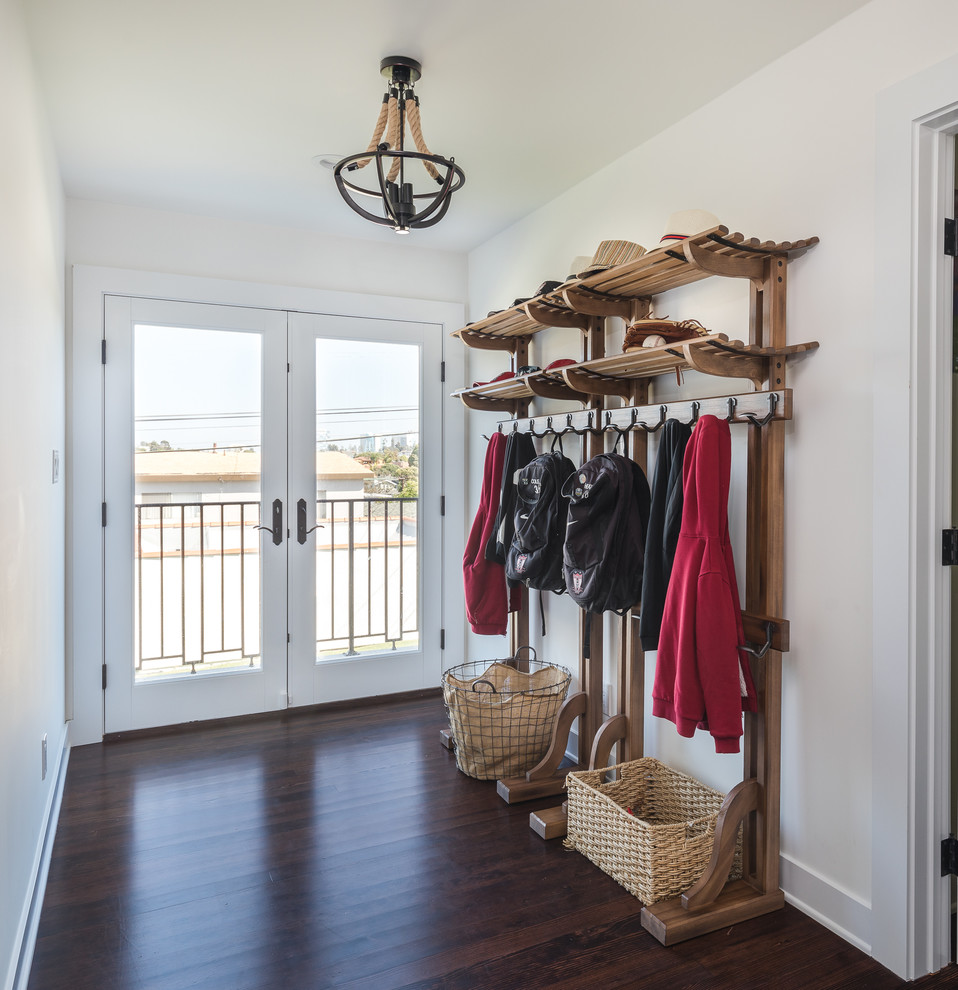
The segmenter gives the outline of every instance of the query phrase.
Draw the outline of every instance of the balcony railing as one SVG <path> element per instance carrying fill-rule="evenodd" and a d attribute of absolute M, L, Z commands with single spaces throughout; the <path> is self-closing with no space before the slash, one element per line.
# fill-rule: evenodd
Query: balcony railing
<path fill-rule="evenodd" d="M 134 559 L 136 663 L 137 676 L 259 666 L 261 659 L 260 531 L 260 504 L 254 501 L 228 502 L 144 503 L 135 506 Z M 419 584 L 418 498 L 318 499 L 315 541 L 317 660 L 418 646 Z"/>

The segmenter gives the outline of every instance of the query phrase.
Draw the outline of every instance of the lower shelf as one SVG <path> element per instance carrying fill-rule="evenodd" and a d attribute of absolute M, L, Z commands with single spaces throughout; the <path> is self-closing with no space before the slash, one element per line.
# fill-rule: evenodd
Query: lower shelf
<path fill-rule="evenodd" d="M 764 895 L 742 880 L 728 883 L 715 901 L 699 910 L 690 911 L 683 908 L 681 897 L 659 902 L 641 909 L 641 923 L 662 945 L 669 946 L 723 928 L 736 923 L 767 914 L 784 907 L 784 894 L 780 889 Z"/>

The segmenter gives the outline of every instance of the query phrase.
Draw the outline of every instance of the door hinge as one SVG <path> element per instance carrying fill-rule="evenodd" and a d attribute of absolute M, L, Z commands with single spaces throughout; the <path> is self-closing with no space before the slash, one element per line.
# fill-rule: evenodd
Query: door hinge
<path fill-rule="evenodd" d="M 107 362 L 106 356 L 107 346 L 107 342 L 105 338 L 101 339 L 101 364 L 105 365 Z"/>
<path fill-rule="evenodd" d="M 101 526 L 106 528 L 107 524 L 107 504 L 105 501 L 101 503 Z"/>
<path fill-rule="evenodd" d="M 443 516 L 445 515 L 445 504 L 446 502 L 445 495 L 440 495 L 440 515 Z"/>
<path fill-rule="evenodd" d="M 958 875 L 958 840 L 954 834 L 950 834 L 948 838 L 942 840 L 941 845 L 941 876 Z"/>
<path fill-rule="evenodd" d="M 441 627 L 440 632 L 440 650 L 445 650 L 445 629 Z"/>
<path fill-rule="evenodd" d="M 958 529 L 944 529 L 942 532 L 942 566 L 953 566 L 958 565 Z"/>
<path fill-rule="evenodd" d="M 954 257 L 958 256 L 958 225 L 956 225 L 956 219 L 950 218 L 944 218 L 944 242 L 943 246 L 944 254 L 948 256 Z"/>
<path fill-rule="evenodd" d="M 446 380 L 446 362 L 442 360 L 441 365 L 441 375 L 440 379 L 443 384 Z"/>
<path fill-rule="evenodd" d="M 106 691 L 107 685 L 107 665 L 102 663 L 101 672 L 102 689 Z"/>

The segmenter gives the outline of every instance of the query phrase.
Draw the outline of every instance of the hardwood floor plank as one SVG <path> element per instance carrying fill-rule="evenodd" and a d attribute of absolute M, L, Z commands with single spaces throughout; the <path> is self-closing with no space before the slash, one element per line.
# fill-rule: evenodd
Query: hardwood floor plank
<path fill-rule="evenodd" d="M 641 927 L 638 901 L 579 854 L 540 839 L 529 829 L 529 812 L 554 805 L 555 798 L 509 806 L 496 795 L 495 783 L 465 778 L 436 736 L 446 719 L 440 700 L 433 697 L 399 700 L 369 709 L 329 709 L 128 738 L 72 751 L 28 990 L 304 990 L 427 990 L 562 990 L 679 988 L 809 990 L 891 990 L 905 985 L 872 960 L 792 908 L 665 949 Z M 954 967 L 915 986 L 958 988 Z"/>

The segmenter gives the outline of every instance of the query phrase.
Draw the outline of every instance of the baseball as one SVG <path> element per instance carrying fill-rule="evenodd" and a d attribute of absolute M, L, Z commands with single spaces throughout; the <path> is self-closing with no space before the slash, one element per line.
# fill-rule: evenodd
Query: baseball
<path fill-rule="evenodd" d="M 667 342 L 661 335 L 649 335 L 642 343 L 642 347 L 656 347 L 665 345 Z"/>

